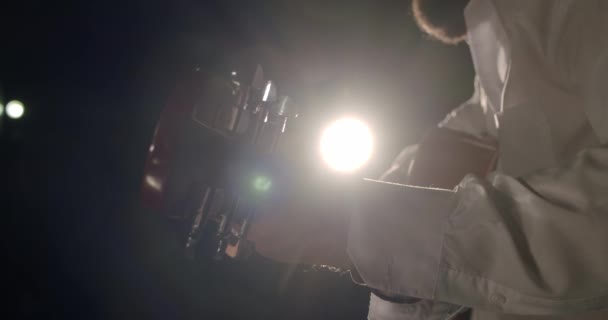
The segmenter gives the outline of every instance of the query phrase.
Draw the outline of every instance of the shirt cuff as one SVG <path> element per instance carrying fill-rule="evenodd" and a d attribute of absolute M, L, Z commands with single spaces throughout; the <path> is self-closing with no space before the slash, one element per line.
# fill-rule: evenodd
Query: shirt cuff
<path fill-rule="evenodd" d="M 409 297 L 393 294 L 384 293 L 379 290 L 375 289 L 371 289 L 372 294 L 382 299 L 382 300 L 398 304 L 410 304 L 415 303 L 420 301 L 421 299 L 417 298 Z"/>
<path fill-rule="evenodd" d="M 364 179 L 360 188 L 358 205 L 351 218 L 348 239 L 347 250 L 352 262 L 366 285 L 384 292 L 426 299 L 433 299 L 441 258 L 444 234 L 448 216 L 456 206 L 456 193 L 450 190 L 422 188 Z"/>
<path fill-rule="evenodd" d="M 456 314 L 461 307 L 455 305 L 429 300 L 420 300 L 419 302 L 410 304 L 397 304 L 384 300 L 371 293 L 368 320 L 441 320 L 449 318 L 449 316 Z"/>

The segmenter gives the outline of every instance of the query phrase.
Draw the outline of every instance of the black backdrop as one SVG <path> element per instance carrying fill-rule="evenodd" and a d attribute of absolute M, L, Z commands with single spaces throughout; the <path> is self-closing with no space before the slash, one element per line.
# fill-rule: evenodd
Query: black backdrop
<path fill-rule="evenodd" d="M 448 47 L 424 37 L 414 25 L 407 0 L 292 1 L 286 0 L 68 1 L 54 2 L 34 0 L 2 2 L 0 25 L 0 68 L 1 102 L 19 98 L 27 107 L 25 117 L 17 122 L 2 118 L 0 156 L 2 236 L 6 313 L 18 318 L 157 319 L 241 319 L 254 318 L 277 319 L 364 319 L 368 292 L 351 284 L 349 279 L 327 274 L 290 274 L 288 268 L 262 263 L 248 269 L 246 265 L 222 268 L 183 263 L 158 219 L 139 208 L 137 196 L 147 147 L 160 111 L 180 71 L 197 64 L 204 68 L 228 57 L 253 56 L 266 66 L 267 74 L 283 86 L 284 90 L 306 103 L 308 112 L 327 116 L 339 111 L 344 100 L 364 114 L 376 131 L 376 154 L 365 174 L 377 176 L 403 146 L 416 141 L 422 131 L 471 94 L 473 73 L 467 47 Z M 225 287 L 222 280 L 240 278 L 241 286 L 230 280 Z"/>

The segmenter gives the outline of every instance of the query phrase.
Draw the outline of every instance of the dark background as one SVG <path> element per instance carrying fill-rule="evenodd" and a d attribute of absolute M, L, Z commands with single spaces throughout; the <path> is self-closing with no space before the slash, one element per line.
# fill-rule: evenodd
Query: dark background
<path fill-rule="evenodd" d="M 227 57 L 256 57 L 284 91 L 301 100 L 307 113 L 330 115 L 350 104 L 364 115 L 376 133 L 376 154 L 364 175 L 376 177 L 404 145 L 415 142 L 425 129 L 471 95 L 473 71 L 466 46 L 449 47 L 428 39 L 416 29 L 406 0 L 323 0 L 111 1 L 28 1 L 4 1 L 0 10 L 0 82 L 2 103 L 16 98 L 26 103 L 26 115 L 18 121 L 1 118 L 0 168 L 4 304 L 1 312 L 14 318 L 159 319 L 288 319 L 365 319 L 368 293 L 345 278 L 330 274 L 291 274 L 285 266 L 241 266 L 222 269 L 189 265 L 174 250 L 160 221 L 139 208 L 138 193 L 147 150 L 159 113 L 182 71 L 198 64 L 204 69 Z M 237 269 L 237 283 L 230 270 Z"/>

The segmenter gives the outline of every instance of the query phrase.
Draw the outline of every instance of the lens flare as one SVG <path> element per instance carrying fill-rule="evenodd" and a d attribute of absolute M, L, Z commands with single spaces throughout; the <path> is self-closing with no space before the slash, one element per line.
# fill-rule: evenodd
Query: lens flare
<path fill-rule="evenodd" d="M 365 123 L 357 119 L 351 118 L 345 118 L 336 121 L 329 126 L 322 134 L 320 146 L 321 156 L 328 166 L 334 170 L 341 172 L 352 172 L 360 168 L 370 159 L 373 149 L 373 137 L 370 129 Z"/>
<path fill-rule="evenodd" d="M 253 179 L 253 187 L 255 191 L 260 192 L 266 192 L 270 189 L 272 185 L 272 181 L 267 177 L 263 176 L 258 176 Z"/>

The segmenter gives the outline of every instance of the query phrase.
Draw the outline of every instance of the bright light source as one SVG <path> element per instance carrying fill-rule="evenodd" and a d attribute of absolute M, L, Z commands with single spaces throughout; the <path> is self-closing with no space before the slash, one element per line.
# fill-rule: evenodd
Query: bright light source
<path fill-rule="evenodd" d="M 322 133 L 320 149 L 322 157 L 329 166 L 331 168 L 337 171 L 344 172 L 351 172 L 361 167 L 368 161 L 371 156 L 373 147 L 373 138 L 369 128 L 366 124 L 359 120 L 351 118 L 344 118 L 333 123 Z"/>
<path fill-rule="evenodd" d="M 6 106 L 6 113 L 8 117 L 14 119 L 18 119 L 22 117 L 25 111 L 25 109 L 23 103 L 19 101 L 15 100 L 8 102 Z"/>

